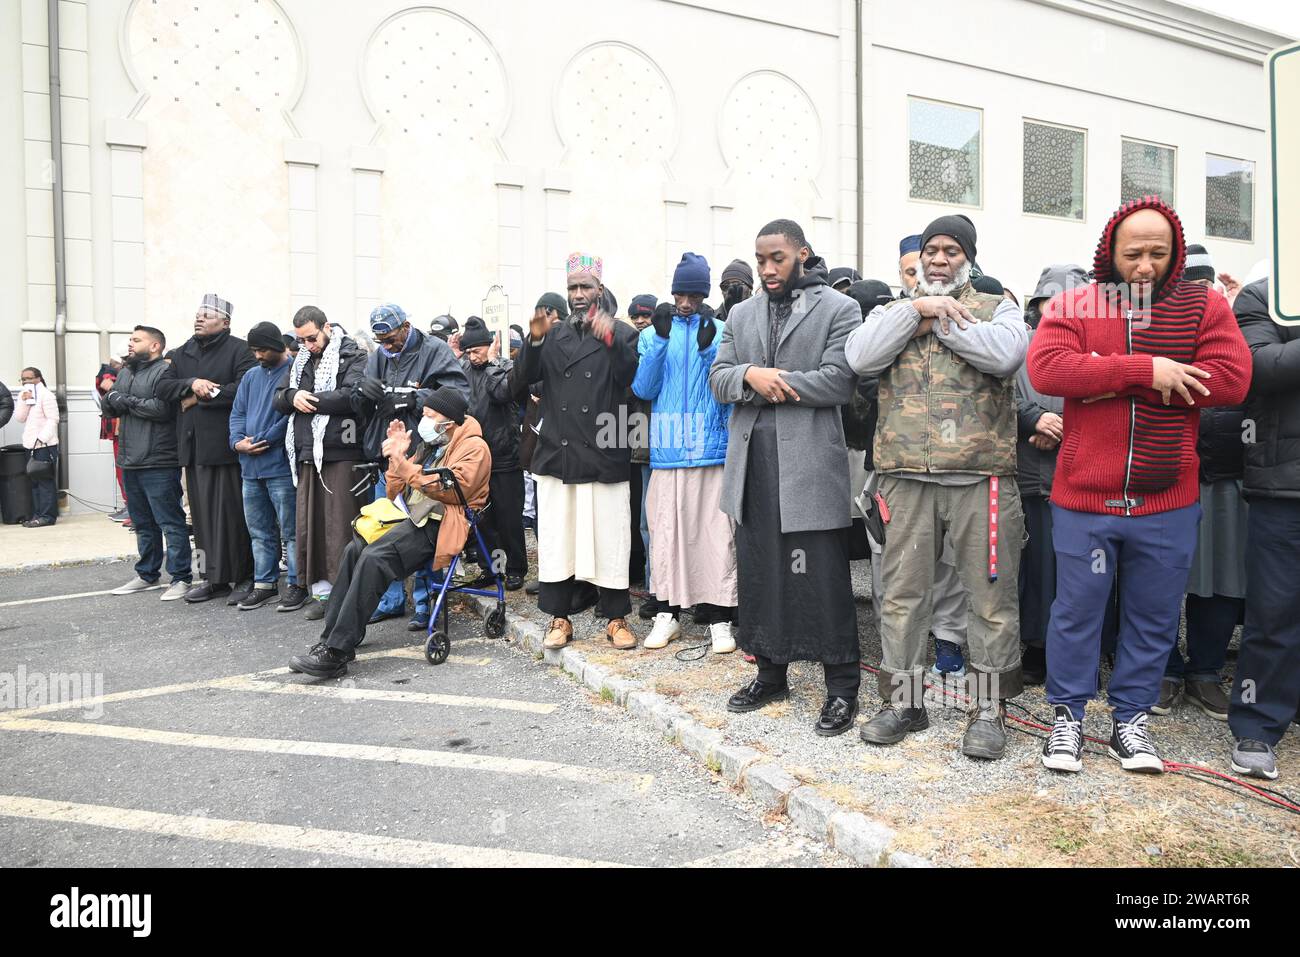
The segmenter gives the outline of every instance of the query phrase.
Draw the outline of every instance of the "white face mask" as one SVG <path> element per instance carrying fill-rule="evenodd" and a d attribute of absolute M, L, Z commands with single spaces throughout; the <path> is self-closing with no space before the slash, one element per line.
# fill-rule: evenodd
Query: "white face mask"
<path fill-rule="evenodd" d="M 446 430 L 450 423 L 448 420 L 436 421 L 424 416 L 416 427 L 420 438 L 428 444 L 441 444 L 448 440 Z"/>

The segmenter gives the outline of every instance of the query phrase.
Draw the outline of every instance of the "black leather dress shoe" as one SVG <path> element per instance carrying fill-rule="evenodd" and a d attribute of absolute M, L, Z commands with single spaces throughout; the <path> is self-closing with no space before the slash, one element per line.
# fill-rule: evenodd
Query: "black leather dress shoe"
<path fill-rule="evenodd" d="M 538 594 L 540 590 L 540 582 L 537 580 L 530 580 L 525 586 L 525 591 L 527 595 L 534 596 Z"/>
<path fill-rule="evenodd" d="M 734 713 L 742 713 L 758 710 L 773 701 L 782 700 L 789 696 L 788 684 L 771 684 L 755 679 L 731 696 L 727 704 L 727 710 Z"/>
<path fill-rule="evenodd" d="M 814 726 L 815 733 L 821 736 L 835 736 L 843 733 L 852 727 L 858 713 L 858 702 L 856 698 L 828 697 Z"/>

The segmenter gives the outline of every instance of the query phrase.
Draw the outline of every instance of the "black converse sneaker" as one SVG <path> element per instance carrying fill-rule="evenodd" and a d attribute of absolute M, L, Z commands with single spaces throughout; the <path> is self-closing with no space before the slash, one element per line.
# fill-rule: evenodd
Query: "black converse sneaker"
<path fill-rule="evenodd" d="M 1071 711 L 1066 705 L 1056 705 L 1054 725 L 1050 735 L 1042 750 L 1041 757 L 1042 764 L 1047 768 L 1059 771 L 1074 772 L 1081 771 L 1084 738 L 1081 721 L 1075 720 Z"/>
<path fill-rule="evenodd" d="M 1120 761 L 1122 769 L 1143 773 L 1163 773 L 1163 762 L 1158 754 L 1147 729 L 1147 713 L 1139 712 L 1130 722 L 1123 722 L 1113 719 L 1113 728 L 1108 750 L 1110 755 Z"/>

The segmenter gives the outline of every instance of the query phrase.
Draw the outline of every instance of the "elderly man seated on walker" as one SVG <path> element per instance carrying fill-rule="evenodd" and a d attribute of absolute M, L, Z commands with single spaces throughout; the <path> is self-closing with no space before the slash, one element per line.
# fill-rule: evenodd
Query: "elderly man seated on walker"
<path fill-rule="evenodd" d="M 470 507 L 478 511 L 487 503 L 492 458 L 478 422 L 467 414 L 467 399 L 453 387 L 448 386 L 421 394 L 422 417 L 418 425 L 418 440 L 409 456 L 405 454 L 412 445 L 412 434 L 399 419 L 390 422 L 382 450 L 389 463 L 386 477 L 388 500 L 404 495 L 406 518 L 369 543 L 358 534 L 345 549 L 328 604 L 321 639 L 306 654 L 290 658 L 290 669 L 320 678 L 336 678 L 346 674 L 348 662 L 355 660 L 355 649 L 363 640 L 368 622 L 388 585 L 432 564 L 435 570 L 445 569 L 465 545 L 470 525 L 454 489 L 443 488 L 441 477 L 426 470 L 448 469 L 455 477 Z"/>

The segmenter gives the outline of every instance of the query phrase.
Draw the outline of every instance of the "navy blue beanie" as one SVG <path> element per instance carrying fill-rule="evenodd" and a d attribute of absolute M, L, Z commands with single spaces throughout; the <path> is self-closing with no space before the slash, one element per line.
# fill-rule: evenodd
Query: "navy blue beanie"
<path fill-rule="evenodd" d="M 672 293 L 695 293 L 708 295 L 711 288 L 709 265 L 704 257 L 692 252 L 685 252 L 675 270 L 671 289 Z"/>

